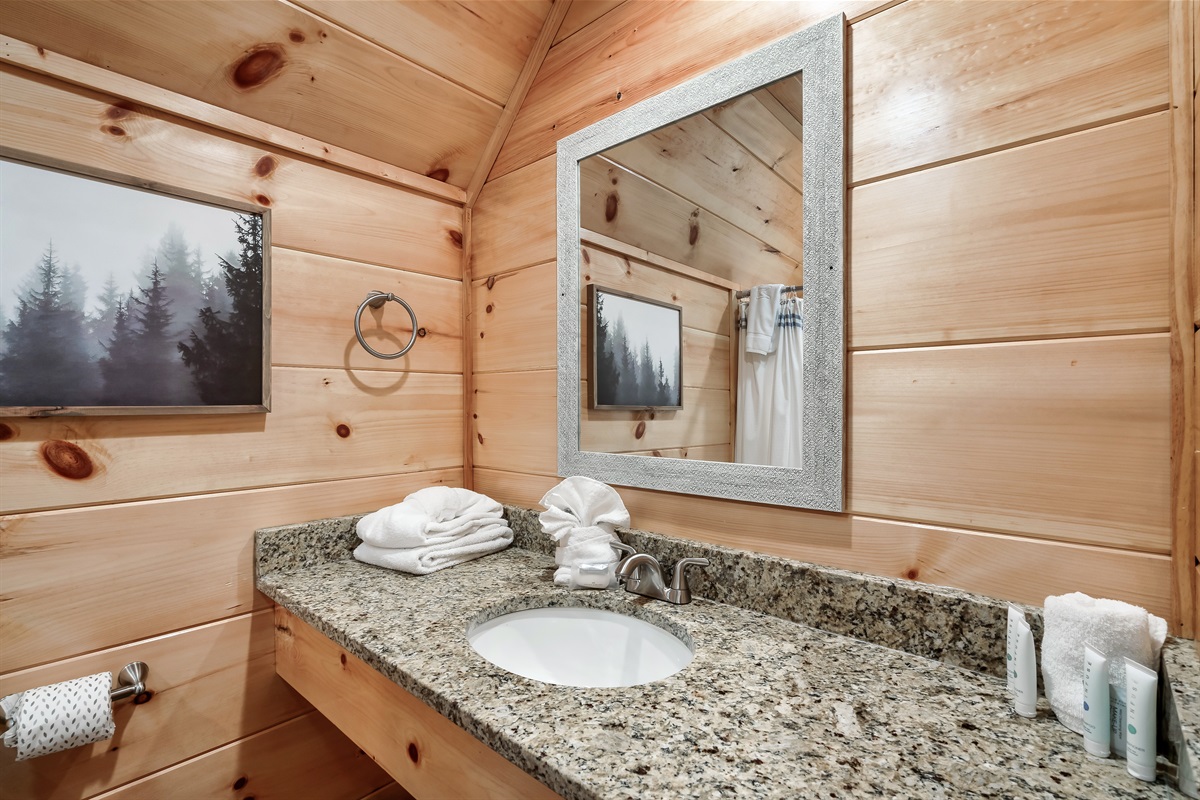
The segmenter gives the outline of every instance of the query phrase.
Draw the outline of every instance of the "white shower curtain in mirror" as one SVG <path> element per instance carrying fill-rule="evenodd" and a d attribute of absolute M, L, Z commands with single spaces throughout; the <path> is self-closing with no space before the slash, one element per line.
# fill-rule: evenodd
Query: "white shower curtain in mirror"
<path fill-rule="evenodd" d="M 797 296 L 780 301 L 774 334 L 774 350 L 766 355 L 746 351 L 746 302 L 739 303 L 738 326 L 738 381 L 734 460 L 739 463 L 801 468 L 802 464 L 803 300 Z"/>

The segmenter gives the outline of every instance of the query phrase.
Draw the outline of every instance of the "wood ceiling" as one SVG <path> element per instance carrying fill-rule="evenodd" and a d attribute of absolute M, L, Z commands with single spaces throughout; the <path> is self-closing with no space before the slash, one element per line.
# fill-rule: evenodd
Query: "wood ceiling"
<path fill-rule="evenodd" d="M 32 45 L 101 67 L 462 189 L 470 206 L 490 169 L 521 101 L 549 46 L 616 5 L 610 2 L 577 2 L 572 13 L 568 0 L 526 0 L 446 2 L 387 0 L 211 0 L 204 2 L 155 2 L 151 0 L 59 0 L 51 3 L 5 2 L 4 34 Z"/>

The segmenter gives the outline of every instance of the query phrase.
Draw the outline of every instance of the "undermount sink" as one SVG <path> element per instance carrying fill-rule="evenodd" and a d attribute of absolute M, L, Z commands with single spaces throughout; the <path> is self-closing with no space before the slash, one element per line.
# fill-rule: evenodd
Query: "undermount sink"
<path fill-rule="evenodd" d="M 695 655 L 692 647 L 667 630 L 635 617 L 589 607 L 542 607 L 512 612 L 469 627 L 467 635 L 472 648 L 489 662 L 512 673 L 546 683 L 578 687 L 622 687 L 643 684 L 669 677 L 689 664 Z"/>

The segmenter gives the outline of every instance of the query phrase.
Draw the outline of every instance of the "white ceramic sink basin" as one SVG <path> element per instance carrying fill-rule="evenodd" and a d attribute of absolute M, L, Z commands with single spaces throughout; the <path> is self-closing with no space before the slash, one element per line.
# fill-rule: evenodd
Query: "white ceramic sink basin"
<path fill-rule="evenodd" d="M 694 656 L 692 648 L 672 633 L 644 620 L 600 609 L 584 607 L 545 607 L 512 612 L 481 623 L 471 624 L 467 637 L 474 650 L 491 663 L 515 674 L 547 683 L 580 687 L 620 687 L 644 684 L 673 675 L 691 662 Z"/>

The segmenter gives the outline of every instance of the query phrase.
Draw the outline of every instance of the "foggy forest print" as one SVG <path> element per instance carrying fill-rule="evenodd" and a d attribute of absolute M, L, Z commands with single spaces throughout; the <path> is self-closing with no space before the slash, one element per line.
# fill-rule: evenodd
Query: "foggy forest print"
<path fill-rule="evenodd" d="M 0 285 L 0 407 L 143 407 L 261 405 L 263 401 L 263 217 L 84 178 L 0 161 Z"/>
<path fill-rule="evenodd" d="M 681 310 L 608 291 L 592 285 L 593 334 L 594 338 L 593 407 L 677 408 L 682 406 L 681 385 Z"/>

